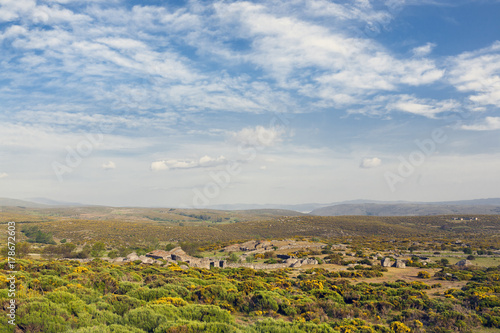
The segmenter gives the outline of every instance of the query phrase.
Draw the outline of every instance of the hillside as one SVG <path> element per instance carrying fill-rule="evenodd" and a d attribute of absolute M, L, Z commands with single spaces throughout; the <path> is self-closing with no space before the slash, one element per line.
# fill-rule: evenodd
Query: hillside
<path fill-rule="evenodd" d="M 0 198 L 0 207 L 19 207 L 40 208 L 44 208 L 48 207 L 47 205 L 33 202 L 29 201 L 15 199 L 7 198 Z"/>
<path fill-rule="evenodd" d="M 435 203 L 417 204 L 412 203 L 396 204 L 381 204 L 365 203 L 363 204 L 343 204 L 320 208 L 314 210 L 309 214 L 320 216 L 340 216 L 357 215 L 380 216 L 421 216 L 436 215 L 465 214 L 500 214 L 500 205 L 468 205 Z"/>

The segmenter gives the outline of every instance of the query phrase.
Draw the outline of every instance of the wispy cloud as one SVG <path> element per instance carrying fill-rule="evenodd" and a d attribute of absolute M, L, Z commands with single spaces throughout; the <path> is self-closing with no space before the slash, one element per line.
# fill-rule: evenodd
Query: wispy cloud
<path fill-rule="evenodd" d="M 412 51 L 415 56 L 420 57 L 428 56 L 432 51 L 436 44 L 432 43 L 428 43 L 424 45 L 414 48 Z"/>
<path fill-rule="evenodd" d="M 228 162 L 224 156 L 215 157 L 211 157 L 206 155 L 197 160 L 185 159 L 182 160 L 174 159 L 155 161 L 151 163 L 151 171 L 159 171 L 173 169 L 182 169 L 201 168 L 205 168 L 214 167 Z"/>
<path fill-rule="evenodd" d="M 102 169 L 107 170 L 111 170 L 116 169 L 116 166 L 114 162 L 113 161 L 109 161 L 102 164 Z"/>
<path fill-rule="evenodd" d="M 454 111 L 458 111 L 461 105 L 461 104 L 454 100 L 446 100 L 438 101 L 431 99 L 420 99 L 413 96 L 407 95 L 400 95 L 396 101 L 388 105 L 388 109 L 401 111 L 423 116 L 430 118 L 434 118 L 438 114 L 444 112 Z"/>
<path fill-rule="evenodd" d="M 471 125 L 462 125 L 461 128 L 465 130 L 478 131 L 482 131 L 499 130 L 500 128 L 500 117 L 486 117 L 484 121 Z"/>
<path fill-rule="evenodd" d="M 236 132 L 231 133 L 231 139 L 235 141 L 238 144 L 246 146 L 263 147 L 269 147 L 281 142 L 284 134 L 284 130 L 280 128 L 276 128 L 272 127 L 268 128 L 261 126 L 257 126 L 254 128 L 248 127 Z"/>
<path fill-rule="evenodd" d="M 479 105 L 492 105 L 500 108 L 500 41 L 496 41 L 489 47 L 476 51 L 464 53 L 452 59 L 453 66 L 450 71 L 449 75 L 449 80 L 460 92 L 473 93 L 468 98 L 473 102 Z"/>

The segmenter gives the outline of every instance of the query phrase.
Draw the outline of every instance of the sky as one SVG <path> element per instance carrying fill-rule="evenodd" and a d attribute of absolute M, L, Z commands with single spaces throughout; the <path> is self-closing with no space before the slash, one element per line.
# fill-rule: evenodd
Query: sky
<path fill-rule="evenodd" d="M 199 207 L 222 204 L 273 204 L 326 203 L 360 199 L 388 201 L 440 201 L 500 197 L 500 0 L 379 0 L 336 1 L 320 0 L 252 1 L 0 0 L 0 197 L 24 199 L 41 198 L 89 204 L 124 206 Z"/>

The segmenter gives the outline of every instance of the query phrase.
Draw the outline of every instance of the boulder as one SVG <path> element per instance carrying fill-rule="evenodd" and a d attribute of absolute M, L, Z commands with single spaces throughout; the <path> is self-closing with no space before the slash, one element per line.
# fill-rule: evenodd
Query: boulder
<path fill-rule="evenodd" d="M 148 264 L 152 264 L 156 261 L 154 259 L 147 257 L 143 255 L 142 255 L 138 257 L 140 259 L 137 259 L 142 261 L 142 263 Z"/>
<path fill-rule="evenodd" d="M 459 261 L 454 265 L 461 267 L 466 267 L 471 266 L 474 264 L 471 261 L 464 259 Z"/>
<path fill-rule="evenodd" d="M 134 252 L 130 254 L 126 256 L 126 257 L 128 261 L 132 261 L 139 260 L 139 256 Z"/>
<path fill-rule="evenodd" d="M 406 264 L 404 260 L 398 259 L 397 259 L 394 265 L 394 267 L 399 268 L 406 268 Z"/>
<path fill-rule="evenodd" d="M 386 258 L 388 257 L 384 258 L 381 262 L 381 265 L 384 267 L 391 267 L 392 265 L 392 260 L 391 262 L 390 258 Z"/>
<path fill-rule="evenodd" d="M 317 265 L 318 263 L 319 262 L 315 259 L 311 259 L 307 258 L 309 259 L 303 259 L 302 262 L 303 265 Z"/>

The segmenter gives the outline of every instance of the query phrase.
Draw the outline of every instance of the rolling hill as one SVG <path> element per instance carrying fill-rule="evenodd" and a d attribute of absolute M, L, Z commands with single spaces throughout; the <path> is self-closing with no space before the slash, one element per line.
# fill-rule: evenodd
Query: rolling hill
<path fill-rule="evenodd" d="M 454 214 L 461 215 L 467 215 L 500 214 L 500 205 L 482 205 L 435 203 L 408 203 L 386 204 L 380 204 L 366 203 L 364 204 L 340 204 L 316 209 L 311 212 L 310 215 L 327 216 L 365 215 L 370 216 L 416 216 L 439 215 L 450 215 Z"/>

